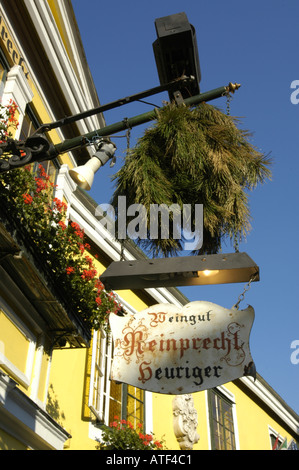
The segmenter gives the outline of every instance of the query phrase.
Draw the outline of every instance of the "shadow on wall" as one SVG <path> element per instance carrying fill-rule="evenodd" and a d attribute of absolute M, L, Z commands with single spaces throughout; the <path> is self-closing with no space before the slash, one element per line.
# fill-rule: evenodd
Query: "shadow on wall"
<path fill-rule="evenodd" d="M 54 388 L 52 384 L 50 384 L 48 394 L 48 398 L 46 408 L 47 413 L 61 426 L 63 427 L 64 425 L 63 421 L 64 422 L 66 418 L 64 412 L 60 410 L 60 408 L 58 400 L 56 394 L 55 396 Z"/>

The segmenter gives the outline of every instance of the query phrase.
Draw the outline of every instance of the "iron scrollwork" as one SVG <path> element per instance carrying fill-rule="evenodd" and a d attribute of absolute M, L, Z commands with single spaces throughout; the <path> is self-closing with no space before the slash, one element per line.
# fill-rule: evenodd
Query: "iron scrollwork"
<path fill-rule="evenodd" d="M 25 166 L 34 162 L 48 160 L 55 158 L 57 154 L 53 145 L 49 143 L 49 142 L 45 136 L 41 134 L 35 134 L 23 141 L 19 141 L 8 138 L 7 141 L 0 143 L 0 173 Z"/>

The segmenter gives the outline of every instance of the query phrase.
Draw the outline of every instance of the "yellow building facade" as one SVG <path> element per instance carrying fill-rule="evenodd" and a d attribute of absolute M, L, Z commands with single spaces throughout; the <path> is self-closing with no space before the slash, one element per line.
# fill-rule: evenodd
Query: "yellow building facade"
<path fill-rule="evenodd" d="M 259 375 L 255 381 L 247 376 L 211 390 L 175 397 L 141 390 L 129 385 L 116 383 L 110 380 L 111 361 L 113 356 L 112 344 L 106 332 L 88 328 L 73 308 L 72 298 L 64 299 L 56 281 L 36 256 L 29 241 L 4 206 L 0 208 L 0 450 L 96 450 L 101 439 L 103 426 L 109 426 L 115 415 L 130 421 L 137 430 L 140 423 L 147 434 L 153 432 L 158 439 L 163 437 L 168 450 L 204 450 L 213 449 L 268 450 L 287 439 L 288 444 L 298 441 L 299 417 Z M 0 6 L 0 94 L 2 106 L 11 100 L 17 104 L 19 127 L 14 132 L 14 139 L 24 140 L 33 134 L 40 126 L 99 106 L 99 100 L 88 67 L 71 3 L 67 0 L 2 0 Z M 52 196 L 67 204 L 67 218 L 81 227 L 93 261 L 100 275 L 112 261 L 141 259 L 145 255 L 130 242 L 119 243 L 99 221 L 96 210 L 98 202 L 94 201 L 74 183 L 69 174 L 69 169 L 88 161 L 93 151 L 90 147 L 86 149 L 75 150 L 41 163 L 55 187 Z M 171 303 L 179 308 L 189 302 L 179 290 L 171 288 L 136 290 L 115 292 L 116 297 L 126 314 L 133 316 L 148 306 L 160 303 Z M 101 114 L 47 132 L 47 137 L 54 145 L 104 127 L 106 122 Z"/>

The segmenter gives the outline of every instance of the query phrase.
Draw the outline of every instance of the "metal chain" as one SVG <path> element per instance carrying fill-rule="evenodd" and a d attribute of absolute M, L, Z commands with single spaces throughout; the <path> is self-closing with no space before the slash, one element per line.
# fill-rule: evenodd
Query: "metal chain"
<path fill-rule="evenodd" d="M 228 117 L 229 115 L 230 117 L 230 104 L 232 99 L 232 95 L 228 92 L 226 96 L 227 96 L 226 107 Z"/>
<path fill-rule="evenodd" d="M 233 97 L 232 96 L 229 91 L 228 93 L 227 91 L 226 98 L 227 96 L 226 104 L 227 116 L 230 116 L 230 105 Z M 240 252 L 239 251 L 239 243 L 238 236 L 235 232 L 234 236 L 234 240 L 233 245 L 236 253 Z"/>
<path fill-rule="evenodd" d="M 235 232 L 234 237 L 234 241 L 233 245 L 235 250 L 235 253 L 239 253 L 239 243 L 238 236 Z"/>
<path fill-rule="evenodd" d="M 130 149 L 131 128 L 129 125 L 128 117 L 127 119 L 126 117 L 123 121 L 127 127 L 126 136 L 127 143 L 126 154 L 128 156 Z M 125 260 L 124 251 L 124 246 L 125 240 L 122 239 L 120 242 L 121 248 L 120 257 L 120 261 L 124 261 Z"/>
<path fill-rule="evenodd" d="M 131 132 L 131 128 L 128 128 L 126 135 L 127 141 L 127 155 L 128 155 L 130 148 L 130 142 Z"/>
<path fill-rule="evenodd" d="M 249 281 L 245 286 L 243 292 L 239 295 L 237 303 L 231 308 L 235 309 L 239 309 L 239 304 L 243 301 L 245 297 L 245 293 L 251 288 L 251 284 L 254 280 L 256 278 L 257 274 L 253 274 L 255 275 L 252 275 Z"/>
<path fill-rule="evenodd" d="M 131 128 L 129 124 L 129 122 L 128 118 L 124 118 L 123 121 L 124 125 L 125 124 L 127 128 L 126 136 L 127 142 L 127 148 L 126 150 L 127 156 L 130 148 L 130 146 L 131 129 Z"/>
<path fill-rule="evenodd" d="M 122 241 L 120 242 L 121 246 L 120 259 L 120 261 L 124 261 L 125 260 L 124 253 L 124 241 Z"/>

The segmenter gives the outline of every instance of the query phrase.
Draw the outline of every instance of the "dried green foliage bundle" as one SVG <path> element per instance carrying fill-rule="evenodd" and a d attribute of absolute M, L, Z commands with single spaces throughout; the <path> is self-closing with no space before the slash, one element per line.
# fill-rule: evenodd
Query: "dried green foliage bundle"
<path fill-rule="evenodd" d="M 204 219 L 203 244 L 200 250 L 195 253 L 216 253 L 220 250 L 222 241 L 227 237 L 239 241 L 245 237 L 250 227 L 250 214 L 247 193 L 272 175 L 269 168 L 270 161 L 268 157 L 258 151 L 249 143 L 249 132 L 237 128 L 238 120 L 225 114 L 213 106 L 203 103 L 193 108 L 182 106 L 169 105 L 159 110 L 159 116 L 153 127 L 149 128 L 134 148 L 129 151 L 123 166 L 114 177 L 117 183 L 112 202 L 117 211 L 118 196 L 126 196 L 126 205 L 141 204 L 146 208 L 149 219 L 151 204 L 178 204 L 182 208 L 184 204 L 203 204 Z M 175 255 L 183 249 L 184 239 L 175 239 L 170 232 L 169 239 L 158 238 L 152 239 L 149 232 L 149 220 L 147 220 L 148 236 L 146 240 L 137 237 L 136 242 L 144 248 L 152 252 L 153 256 L 166 256 Z M 193 228 L 195 214 L 194 209 L 191 214 Z M 131 218 L 127 217 L 127 226 Z"/>

